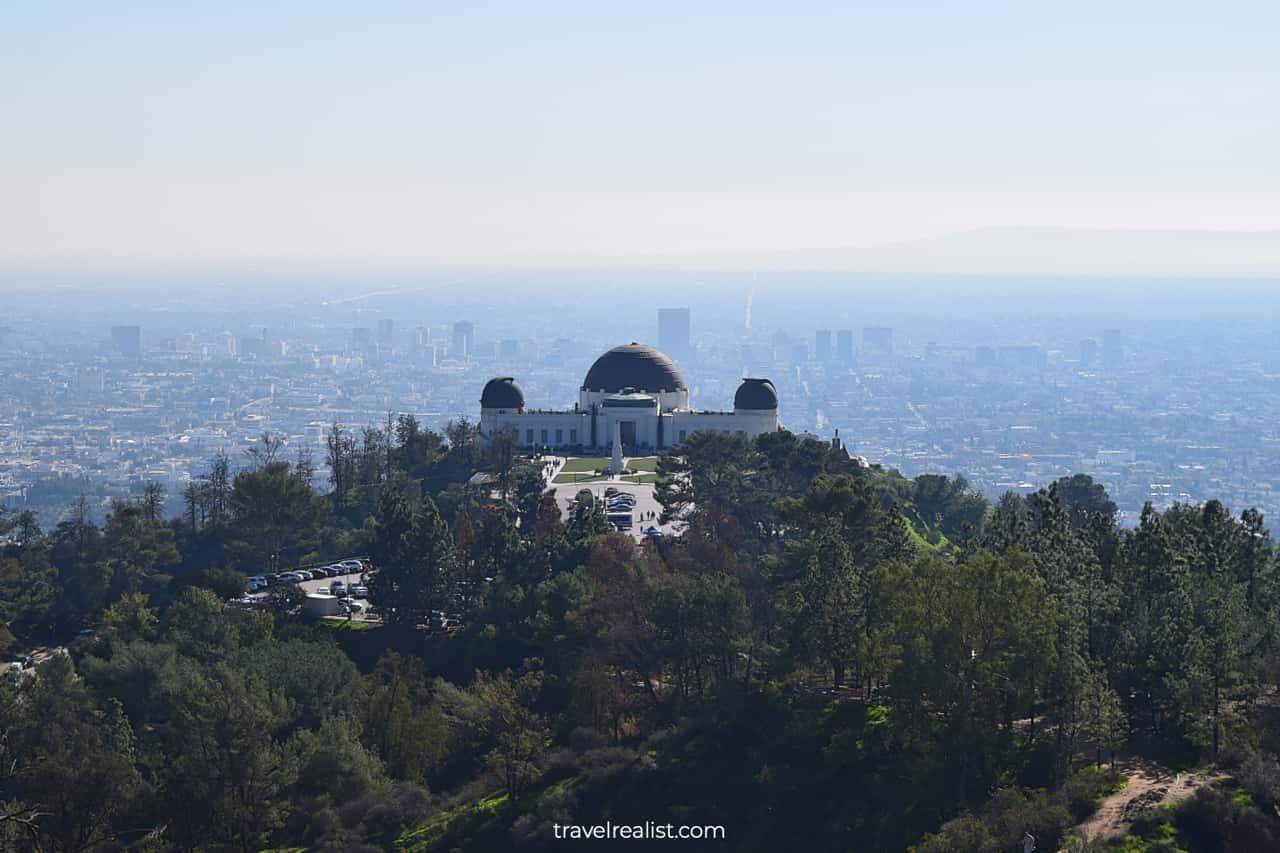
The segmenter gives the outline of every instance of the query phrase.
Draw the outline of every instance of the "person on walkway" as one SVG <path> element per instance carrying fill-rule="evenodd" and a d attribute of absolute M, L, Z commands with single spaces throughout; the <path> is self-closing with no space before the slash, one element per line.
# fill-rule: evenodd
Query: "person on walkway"
<path fill-rule="evenodd" d="M 1033 853 L 1036 849 L 1036 839 L 1028 830 L 1024 833 L 1022 849 L 1023 849 L 1023 853 Z"/>

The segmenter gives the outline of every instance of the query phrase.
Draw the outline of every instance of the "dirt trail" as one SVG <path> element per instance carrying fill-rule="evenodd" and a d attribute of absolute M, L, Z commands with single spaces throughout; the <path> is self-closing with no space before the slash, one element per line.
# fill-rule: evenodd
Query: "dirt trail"
<path fill-rule="evenodd" d="M 1145 759 L 1133 758 L 1119 762 L 1118 768 L 1128 779 L 1127 785 L 1121 790 L 1105 799 L 1095 812 L 1076 828 L 1076 834 L 1083 838 L 1099 840 L 1123 836 L 1134 821 L 1145 809 L 1165 803 L 1183 800 L 1191 797 L 1200 788 L 1226 778 L 1225 774 L 1214 772 L 1187 772 L 1177 773 Z"/>

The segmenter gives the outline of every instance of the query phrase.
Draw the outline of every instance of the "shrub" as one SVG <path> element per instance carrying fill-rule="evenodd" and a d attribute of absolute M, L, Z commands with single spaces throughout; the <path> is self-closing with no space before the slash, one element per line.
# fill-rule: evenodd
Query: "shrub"
<path fill-rule="evenodd" d="M 1072 817 L 1078 822 L 1093 812 L 1104 797 L 1123 786 L 1124 778 L 1114 770 L 1103 770 L 1094 766 L 1087 766 L 1071 776 L 1064 784 L 1060 792 Z"/>
<path fill-rule="evenodd" d="M 1280 801 L 1280 763 L 1274 755 L 1254 752 L 1247 756 L 1238 769 L 1236 776 L 1243 788 L 1253 795 L 1256 802 L 1264 804 L 1273 804 Z"/>

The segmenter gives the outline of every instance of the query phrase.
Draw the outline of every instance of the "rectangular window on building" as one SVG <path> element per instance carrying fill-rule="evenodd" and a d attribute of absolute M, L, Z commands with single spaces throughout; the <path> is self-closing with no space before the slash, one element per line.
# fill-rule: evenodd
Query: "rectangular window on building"
<path fill-rule="evenodd" d="M 546 445 L 548 442 L 548 430 L 544 429 L 540 431 L 541 443 L 542 445 Z"/>
<path fill-rule="evenodd" d="M 569 443 L 576 446 L 578 442 L 577 439 L 577 429 L 570 429 L 570 438 Z"/>
<path fill-rule="evenodd" d="M 555 433 L 556 439 L 556 446 L 563 446 L 563 429 L 557 429 Z"/>
<path fill-rule="evenodd" d="M 534 431 L 531 429 L 526 429 L 526 437 L 525 444 L 532 447 L 534 440 Z"/>

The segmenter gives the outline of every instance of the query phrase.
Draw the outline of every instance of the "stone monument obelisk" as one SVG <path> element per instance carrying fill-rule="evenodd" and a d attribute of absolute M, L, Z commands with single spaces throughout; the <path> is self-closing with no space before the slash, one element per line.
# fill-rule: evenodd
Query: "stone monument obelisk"
<path fill-rule="evenodd" d="M 615 420 L 613 424 L 612 456 L 610 466 L 610 473 L 615 476 L 619 474 L 623 471 L 623 460 L 620 422 Z"/>

